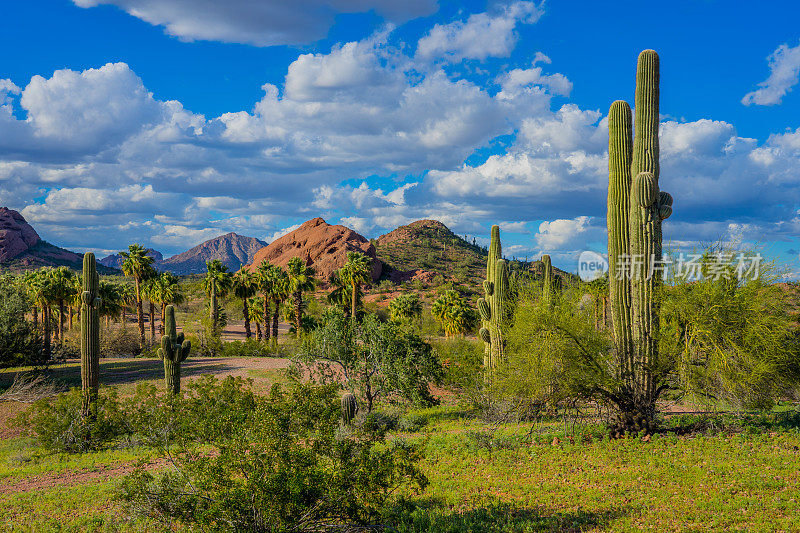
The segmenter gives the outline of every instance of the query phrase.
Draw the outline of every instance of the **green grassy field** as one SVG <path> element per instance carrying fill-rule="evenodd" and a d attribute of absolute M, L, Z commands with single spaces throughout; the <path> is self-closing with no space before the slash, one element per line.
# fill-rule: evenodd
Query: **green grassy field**
<path fill-rule="evenodd" d="M 634 439 L 608 441 L 590 428 L 571 440 L 560 425 L 532 427 L 528 424 L 489 425 L 454 407 L 442 407 L 411 413 L 421 428 L 394 436 L 423 443 L 426 451 L 422 466 L 431 483 L 422 494 L 405 493 L 390 511 L 385 521 L 399 531 L 461 532 L 468 531 L 800 531 L 800 467 L 800 430 L 788 426 L 745 427 L 743 431 L 702 436 L 655 436 L 649 441 Z M 119 480 L 138 459 L 153 460 L 146 448 L 123 448 L 79 455 L 45 454 L 23 436 L 0 441 L 0 528 L 23 531 L 75 530 L 118 531 L 187 530 L 179 524 L 158 524 L 144 517 L 131 516 L 114 497 Z"/>

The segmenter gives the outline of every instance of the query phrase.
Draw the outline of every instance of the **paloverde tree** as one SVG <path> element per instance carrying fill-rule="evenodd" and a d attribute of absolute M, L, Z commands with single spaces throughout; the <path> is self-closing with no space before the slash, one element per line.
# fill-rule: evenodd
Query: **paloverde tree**
<path fill-rule="evenodd" d="M 122 270 L 125 276 L 132 278 L 134 282 L 138 326 L 140 335 L 140 347 L 143 349 L 145 345 L 145 332 L 142 302 L 142 297 L 141 286 L 144 281 L 153 275 L 155 271 L 152 266 L 154 259 L 147 254 L 147 250 L 139 244 L 133 244 L 129 246 L 127 251 L 122 251 L 118 254 L 124 259 L 122 265 Z"/>
<path fill-rule="evenodd" d="M 289 280 L 290 291 L 294 305 L 294 314 L 296 333 L 298 339 L 301 335 L 302 327 L 302 316 L 304 304 L 303 299 L 303 293 L 314 290 L 316 283 L 315 273 L 313 268 L 307 265 L 303 260 L 298 257 L 291 258 L 287 265 L 287 272 Z"/>
<path fill-rule="evenodd" d="M 232 284 L 232 277 L 227 268 L 220 260 L 212 260 L 206 262 L 207 272 L 203 281 L 203 287 L 210 300 L 210 317 L 214 336 L 219 335 L 219 309 L 218 298 L 226 295 L 231 288 Z"/>
<path fill-rule="evenodd" d="M 412 329 L 393 322 L 382 323 L 375 315 L 368 314 L 359 322 L 347 318 L 342 311 L 336 308 L 329 308 L 323 317 L 321 325 L 312 331 L 305 345 L 306 362 L 313 367 L 313 372 L 324 382 L 339 382 L 348 390 L 362 399 L 368 413 L 374 409 L 376 402 L 387 397 L 397 395 L 419 404 L 430 405 L 436 402 L 429 390 L 429 383 L 437 383 L 442 376 L 442 367 L 431 346 L 419 337 Z"/>
<path fill-rule="evenodd" d="M 350 314 L 351 318 L 355 319 L 357 306 L 358 293 L 362 284 L 367 286 L 372 280 L 372 267 L 370 258 L 363 253 L 355 252 L 347 252 L 347 262 L 343 267 L 339 269 L 339 277 L 344 284 L 350 288 Z"/>
<path fill-rule="evenodd" d="M 246 338 L 250 339 L 252 335 L 249 305 L 249 299 L 255 295 L 258 288 L 256 275 L 251 272 L 246 266 L 242 266 L 234 275 L 233 280 L 233 294 L 242 301 L 244 323 Z"/>
<path fill-rule="evenodd" d="M 456 290 L 448 290 L 433 301 L 431 312 L 433 316 L 441 325 L 445 333 L 446 337 L 467 333 L 472 327 L 475 320 L 475 315 L 473 310 L 466 300 Z"/>

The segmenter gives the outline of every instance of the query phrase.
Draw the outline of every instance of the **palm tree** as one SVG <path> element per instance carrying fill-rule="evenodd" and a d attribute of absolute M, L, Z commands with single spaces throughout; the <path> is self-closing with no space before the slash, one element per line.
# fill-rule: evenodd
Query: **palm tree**
<path fill-rule="evenodd" d="M 257 288 L 261 294 L 263 301 L 263 308 L 262 312 L 265 320 L 264 337 L 268 342 L 270 338 L 269 320 L 270 312 L 269 304 L 272 298 L 276 276 L 274 272 L 276 267 L 266 260 L 262 260 L 255 272 Z"/>
<path fill-rule="evenodd" d="M 155 344 L 156 340 L 155 327 L 155 298 L 154 294 L 155 292 L 154 281 L 158 278 L 154 276 L 147 279 L 142 286 L 142 297 L 148 301 L 148 318 L 150 329 L 150 338 L 151 344 Z"/>
<path fill-rule="evenodd" d="M 125 276 L 133 278 L 135 285 L 135 292 L 137 311 L 137 318 L 140 335 L 140 347 L 144 349 L 145 343 L 145 334 L 142 304 L 141 283 L 153 275 L 154 271 L 152 265 L 154 260 L 151 256 L 147 255 L 147 250 L 138 244 L 133 244 L 128 246 L 128 251 L 121 251 L 120 256 L 124 258 L 122 265 L 122 269 Z"/>
<path fill-rule="evenodd" d="M 334 271 L 329 278 L 329 285 L 331 289 L 327 296 L 327 302 L 341 309 L 348 318 L 351 316 L 351 290 L 350 285 L 342 281 L 339 271 Z M 359 287 L 357 294 L 357 306 L 361 305 L 362 292 Z"/>
<path fill-rule="evenodd" d="M 465 299 L 455 290 L 449 290 L 432 302 L 431 312 L 435 319 L 440 322 L 445 332 L 446 337 L 466 333 L 471 326 L 474 319 L 474 313 L 472 309 Z"/>
<path fill-rule="evenodd" d="M 49 360 L 51 353 L 51 323 L 50 308 L 52 300 L 52 279 L 50 275 L 51 268 L 45 267 L 36 271 L 28 279 L 30 295 L 35 305 L 42 309 L 43 335 L 43 344 L 44 358 Z"/>
<path fill-rule="evenodd" d="M 400 295 L 389 304 L 389 308 L 391 319 L 398 322 L 411 321 L 419 317 L 422 313 L 422 304 L 417 294 L 413 293 Z"/>
<path fill-rule="evenodd" d="M 347 257 L 347 262 L 339 271 L 339 277 L 343 283 L 347 285 L 350 289 L 351 318 L 356 319 L 357 298 L 361 284 L 369 284 L 372 280 L 372 267 L 370 259 L 362 253 L 356 252 L 348 252 Z"/>
<path fill-rule="evenodd" d="M 136 301 L 135 292 L 132 286 L 127 283 L 120 283 L 117 289 L 119 293 L 122 306 L 121 305 L 120 315 L 121 321 L 124 327 L 126 324 L 126 313 L 128 305 L 135 305 Z"/>
<path fill-rule="evenodd" d="M 249 299 L 255 295 L 257 290 L 256 275 L 251 272 L 246 266 L 242 266 L 234 275 L 233 280 L 233 289 L 234 295 L 242 300 L 244 323 L 246 339 L 250 339 L 252 335 L 251 331 L 250 316 L 248 304 Z"/>
<path fill-rule="evenodd" d="M 287 265 L 287 270 L 289 281 L 290 293 L 293 299 L 295 308 L 295 322 L 296 334 L 299 339 L 301 333 L 301 328 L 303 305 L 303 293 L 314 289 L 316 285 L 315 273 L 313 268 L 305 264 L 305 262 L 298 257 L 291 258 Z"/>
<path fill-rule="evenodd" d="M 72 296 L 68 302 L 68 330 L 72 332 L 74 316 L 76 310 L 79 312 L 82 302 L 82 280 L 81 276 L 75 275 L 72 281 L 74 288 Z"/>
<path fill-rule="evenodd" d="M 58 307 L 58 331 L 57 336 L 62 344 L 64 340 L 65 307 L 67 303 L 71 301 L 74 296 L 76 288 L 74 284 L 75 274 L 72 270 L 65 266 L 60 266 L 50 271 L 49 275 L 51 279 L 51 296 L 54 302 Z"/>
<path fill-rule="evenodd" d="M 39 313 L 38 315 L 39 305 L 37 295 L 38 273 L 37 271 L 28 271 L 23 276 L 23 283 L 25 286 L 29 297 L 33 304 L 32 309 L 34 332 L 38 337 L 38 331 Z"/>
<path fill-rule="evenodd" d="M 128 285 L 115 283 L 101 280 L 98 291 L 100 298 L 99 316 L 106 317 L 106 322 L 112 318 L 119 316 L 124 307 L 124 294 L 123 287 L 129 287 Z"/>
<path fill-rule="evenodd" d="M 278 338 L 278 323 L 281 305 L 286 301 L 290 295 L 290 281 L 286 273 L 282 268 L 275 266 L 272 270 L 272 281 L 271 294 L 274 307 L 272 317 L 272 339 L 274 346 L 277 346 Z"/>
<path fill-rule="evenodd" d="M 206 261 L 207 272 L 203 282 L 203 286 L 206 293 L 210 298 L 210 315 L 214 336 L 219 333 L 218 322 L 219 324 L 219 307 L 217 299 L 226 295 L 230 289 L 232 284 L 232 278 L 226 266 L 219 260 Z"/>
<path fill-rule="evenodd" d="M 264 323 L 263 307 L 259 304 L 261 303 L 258 296 L 254 296 L 249 299 L 247 308 L 248 310 L 248 320 L 256 325 L 257 340 L 261 341 L 263 337 L 261 324 Z"/>
<path fill-rule="evenodd" d="M 160 316 L 159 333 L 162 337 L 165 333 L 164 325 L 166 309 L 167 305 L 174 304 L 179 304 L 184 301 L 184 297 L 181 291 L 178 277 L 170 272 L 163 272 L 148 281 L 149 286 L 148 299 L 152 302 L 160 306 Z"/>

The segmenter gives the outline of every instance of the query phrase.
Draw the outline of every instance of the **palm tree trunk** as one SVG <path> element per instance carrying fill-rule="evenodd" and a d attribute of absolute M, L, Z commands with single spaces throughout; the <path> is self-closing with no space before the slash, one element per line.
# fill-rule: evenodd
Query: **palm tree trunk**
<path fill-rule="evenodd" d="M 213 332 L 214 336 L 218 335 L 218 326 L 217 293 L 216 280 L 212 278 L 211 283 L 211 298 L 210 307 L 211 317 Z"/>
<path fill-rule="evenodd" d="M 73 326 L 73 320 L 74 308 L 71 304 L 68 308 L 68 330 L 72 332 Z"/>
<path fill-rule="evenodd" d="M 256 326 L 257 340 L 260 341 L 262 340 L 262 333 L 261 324 L 258 322 L 256 322 Z"/>
<path fill-rule="evenodd" d="M 263 303 L 264 327 L 264 340 L 269 342 L 270 338 L 269 317 L 270 317 L 269 306 L 269 299 L 267 293 L 264 293 L 263 299 Z"/>
<path fill-rule="evenodd" d="M 151 335 L 151 343 L 155 343 L 155 305 L 151 302 L 149 302 L 149 315 Z"/>
<path fill-rule="evenodd" d="M 34 305 L 32 310 L 33 312 L 33 319 L 34 331 L 37 336 L 38 336 L 38 307 Z"/>
<path fill-rule="evenodd" d="M 164 337 L 165 333 L 165 316 L 166 302 L 161 301 L 161 310 L 159 330 L 160 336 Z"/>
<path fill-rule="evenodd" d="M 356 318 L 356 305 L 358 285 L 354 279 L 352 284 L 351 305 L 351 317 L 355 322 Z"/>
<path fill-rule="evenodd" d="M 50 309 L 48 304 L 47 306 L 43 306 L 43 310 L 44 334 L 44 351 L 45 359 L 49 361 L 51 354 L 51 336 L 50 313 Z"/>
<path fill-rule="evenodd" d="M 278 331 L 279 309 L 280 306 L 278 301 L 276 299 L 275 304 L 275 308 L 272 317 L 272 334 L 275 345 L 277 346 L 278 338 Z"/>
<path fill-rule="evenodd" d="M 135 286 L 137 309 L 137 318 L 140 336 L 140 348 L 144 350 L 145 344 L 145 333 L 142 302 L 140 291 L 139 281 L 137 278 L 135 282 Z"/>
<path fill-rule="evenodd" d="M 58 299 L 58 314 L 59 312 L 58 321 L 58 330 L 59 340 L 62 345 L 64 340 L 63 334 L 64 335 L 65 314 L 64 312 L 65 308 L 65 304 L 63 299 Z"/>
<path fill-rule="evenodd" d="M 302 292 L 297 290 L 294 294 L 295 306 L 295 319 L 296 335 L 299 339 L 301 335 L 301 326 L 302 304 Z"/>
<path fill-rule="evenodd" d="M 246 339 L 250 340 L 251 336 L 251 329 L 249 316 L 249 312 L 247 298 L 243 298 L 243 309 L 244 323 Z"/>

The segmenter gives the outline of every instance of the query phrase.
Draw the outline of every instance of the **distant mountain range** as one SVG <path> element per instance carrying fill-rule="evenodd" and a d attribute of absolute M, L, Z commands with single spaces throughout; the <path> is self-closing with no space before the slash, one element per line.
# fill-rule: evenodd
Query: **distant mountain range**
<path fill-rule="evenodd" d="M 247 263 L 251 262 L 256 252 L 268 244 L 253 237 L 242 236 L 232 232 L 204 242 L 180 254 L 164 259 L 161 252 L 148 248 L 146 254 L 154 258 L 154 267 L 160 271 L 168 271 L 178 275 L 202 273 L 206 271 L 206 261 L 219 260 L 228 267 L 229 271 L 234 272 Z M 119 254 L 113 254 L 99 260 L 99 263 L 109 267 L 120 269 L 124 260 Z"/>
<path fill-rule="evenodd" d="M 147 253 L 155 259 L 154 266 L 161 271 L 169 271 L 179 275 L 203 273 L 209 260 L 220 260 L 233 273 L 245 264 L 253 268 L 263 260 L 283 266 L 293 257 L 299 257 L 316 270 L 318 278 L 324 282 L 347 261 L 347 252 L 358 251 L 372 258 L 372 280 L 387 279 L 396 283 L 418 280 L 431 284 L 438 276 L 472 285 L 480 284 L 485 275 L 487 253 L 484 248 L 457 235 L 438 220 L 420 220 L 398 228 L 371 241 L 346 226 L 329 224 L 321 218 L 314 218 L 270 244 L 255 238 L 229 233 L 204 242 L 184 252 L 165 259 L 160 252 L 149 248 Z M 16 211 L 0 206 L 0 265 L 15 270 L 24 270 L 41 266 L 65 265 L 77 269 L 81 268 L 81 255 L 42 241 L 32 226 Z M 101 273 L 119 272 L 122 262 L 120 254 L 113 254 L 99 260 Z M 540 264 L 536 263 L 517 263 L 518 267 L 537 272 Z M 554 267 L 555 272 L 567 276 L 572 275 Z"/>
<path fill-rule="evenodd" d="M 156 268 L 172 272 L 176 274 L 186 274 L 201 273 L 206 271 L 206 261 L 217 259 L 227 266 L 230 272 L 234 272 L 242 266 L 251 262 L 258 251 L 267 246 L 267 243 L 256 238 L 239 235 L 231 232 L 204 242 L 187 251 L 156 263 Z"/>

